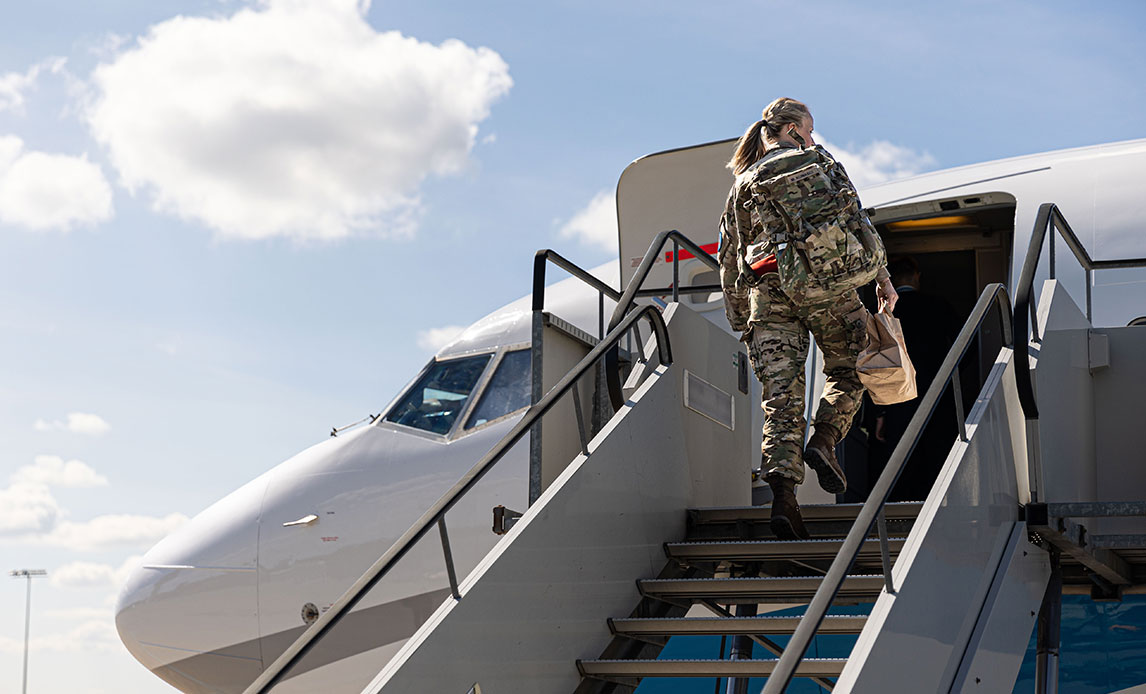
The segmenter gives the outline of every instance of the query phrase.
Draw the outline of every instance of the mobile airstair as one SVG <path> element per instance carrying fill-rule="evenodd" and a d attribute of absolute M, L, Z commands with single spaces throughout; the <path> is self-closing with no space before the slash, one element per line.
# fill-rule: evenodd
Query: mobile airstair
<path fill-rule="evenodd" d="M 1038 692 L 1057 692 L 1059 605 L 1063 591 L 1112 600 L 1146 587 L 1146 471 L 1142 464 L 1140 392 L 1146 381 L 1146 328 L 1093 328 L 1089 288 L 1083 311 L 1054 277 L 1054 231 L 1059 234 L 1087 273 L 1112 268 L 1146 267 L 1146 260 L 1093 261 L 1053 204 L 1041 207 L 1013 303 L 1002 284 L 986 287 L 865 504 L 804 505 L 811 541 L 778 541 L 767 528 L 768 507 L 751 506 L 746 482 L 751 465 L 747 363 L 743 345 L 677 300 L 682 293 L 714 291 L 712 286 L 643 289 L 643 280 L 671 242 L 674 268 L 681 248 L 711 264 L 711 258 L 677 231 L 660 234 L 623 294 L 602 338 L 530 408 L 518 424 L 245 691 L 269 692 L 414 545 L 437 529 L 452 595 L 381 670 L 364 692 L 550 693 L 632 692 L 647 678 L 728 678 L 728 692 L 743 692 L 759 677 L 765 694 L 783 692 L 797 679 L 834 692 L 1011 692 L 1032 631 L 1038 625 Z M 522 513 L 495 509 L 495 530 L 506 534 L 470 575 L 458 580 L 451 556 L 445 515 L 509 449 L 532 432 L 531 506 Z M 927 499 L 914 503 L 887 503 L 891 489 L 947 387 L 953 390 L 959 434 Z M 987 348 L 984 325 L 1002 337 L 991 366 L 965 412 L 959 365 L 970 350 Z M 732 656 L 708 660 L 664 658 L 671 637 L 698 635 L 733 637 Z M 540 435 L 541 417 L 570 398 L 573 417 L 545 419 L 545 438 L 568 438 L 575 449 L 559 465 Z M 852 639 L 840 657 L 807 657 L 811 644 L 837 635 Z M 535 283 L 535 371 L 546 330 L 560 323 L 544 314 Z M 551 252 L 542 252 L 537 265 L 554 262 L 590 283 L 587 275 Z M 1047 276 L 1037 303 L 1032 300 L 1036 277 Z M 671 296 L 672 301 L 637 304 L 638 297 Z M 1049 268 L 1039 264 L 1050 234 Z M 638 331 L 643 320 L 653 329 L 647 340 Z M 620 347 L 636 331 L 635 347 Z M 587 386 L 592 408 L 580 400 Z"/>

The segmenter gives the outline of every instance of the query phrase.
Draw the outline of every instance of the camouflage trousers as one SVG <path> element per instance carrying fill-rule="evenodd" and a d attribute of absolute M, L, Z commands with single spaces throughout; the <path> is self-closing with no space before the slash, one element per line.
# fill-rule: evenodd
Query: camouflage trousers
<path fill-rule="evenodd" d="M 763 322 L 754 322 L 745 337 L 755 374 L 762 384 L 762 404 L 764 418 L 761 468 L 765 476 L 777 475 L 793 479 L 798 485 L 804 478 L 803 448 L 805 435 L 805 366 L 809 349 L 809 332 L 813 336 L 823 356 L 826 385 L 815 416 L 815 426 L 829 425 L 839 441 L 848 432 L 853 418 L 860 405 L 864 389 L 855 370 L 857 358 L 866 340 L 865 310 L 855 290 L 848 292 L 832 303 L 797 307 L 777 288 L 764 283 L 754 291 L 767 293 L 767 314 Z"/>

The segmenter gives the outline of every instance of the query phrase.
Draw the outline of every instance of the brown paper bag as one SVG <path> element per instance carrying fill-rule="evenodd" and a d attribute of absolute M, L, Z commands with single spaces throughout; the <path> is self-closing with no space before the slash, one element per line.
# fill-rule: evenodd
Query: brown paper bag
<path fill-rule="evenodd" d="M 880 311 L 874 316 L 868 313 L 867 322 L 867 346 L 860 352 L 856 367 L 860 379 L 867 389 L 874 403 L 882 405 L 901 403 L 914 399 L 917 395 L 915 371 L 907 352 L 900 321 L 886 311 Z"/>

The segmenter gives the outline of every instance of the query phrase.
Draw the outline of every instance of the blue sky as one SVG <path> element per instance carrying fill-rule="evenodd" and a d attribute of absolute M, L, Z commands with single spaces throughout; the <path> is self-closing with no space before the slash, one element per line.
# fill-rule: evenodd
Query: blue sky
<path fill-rule="evenodd" d="M 868 180 L 1040 151 L 1143 137 L 1146 8 L 1134 1 L 1080 5 L 1066 2 L 855 3 L 679 2 L 376 2 L 361 14 L 352 0 L 75 2 L 0 4 L 0 517 L 0 568 L 44 567 L 54 575 L 34 587 L 32 691 L 167 691 L 118 647 L 108 620 L 119 567 L 180 521 L 276 463 L 388 402 L 432 353 L 432 330 L 466 324 L 528 292 L 531 255 L 550 246 L 588 267 L 616 257 L 608 243 L 608 195 L 626 163 L 649 152 L 739 135 L 775 95 L 796 96 L 812 106 L 818 132 L 849 158 L 849 171 Z M 23 583 L 0 583 L 0 687 L 15 688 L 22 632 Z M 291 105 L 292 120 L 250 110 L 248 97 Z"/>

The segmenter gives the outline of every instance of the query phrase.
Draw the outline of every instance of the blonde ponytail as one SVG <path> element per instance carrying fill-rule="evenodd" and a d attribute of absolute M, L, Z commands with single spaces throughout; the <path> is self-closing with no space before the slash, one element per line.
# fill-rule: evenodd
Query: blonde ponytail
<path fill-rule="evenodd" d="M 763 110 L 761 119 L 750 126 L 739 140 L 732 158 L 727 166 L 737 175 L 746 170 L 763 155 L 765 141 L 777 141 L 784 125 L 792 124 L 799 126 L 805 117 L 810 117 L 810 112 L 805 104 L 794 99 L 783 97 L 775 100 Z"/>
<path fill-rule="evenodd" d="M 759 120 L 750 126 L 738 141 L 732 160 L 728 163 L 728 167 L 737 175 L 741 173 L 758 160 L 762 153 L 763 144 L 761 134 L 765 124 L 765 120 Z"/>

